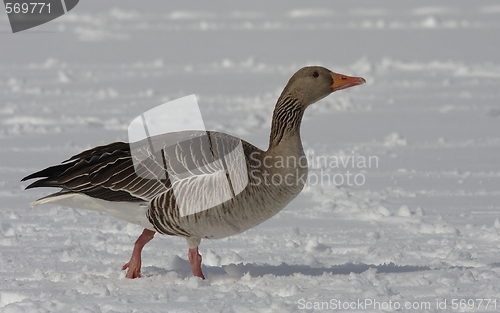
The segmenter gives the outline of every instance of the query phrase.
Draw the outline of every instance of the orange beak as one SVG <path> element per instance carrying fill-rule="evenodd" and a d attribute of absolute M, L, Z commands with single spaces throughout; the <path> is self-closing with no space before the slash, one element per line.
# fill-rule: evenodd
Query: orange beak
<path fill-rule="evenodd" d="M 344 89 L 365 83 L 367 83 L 365 79 L 361 77 L 352 77 L 332 72 L 329 72 L 333 79 L 333 82 L 332 87 L 333 91 L 336 91 Z"/>

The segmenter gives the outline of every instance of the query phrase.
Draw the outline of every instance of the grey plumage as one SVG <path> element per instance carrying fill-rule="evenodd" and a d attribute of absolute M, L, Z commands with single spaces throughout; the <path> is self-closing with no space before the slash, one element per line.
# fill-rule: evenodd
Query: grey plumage
<path fill-rule="evenodd" d="M 277 101 L 273 116 L 268 150 L 264 151 L 236 137 L 218 132 L 193 130 L 156 136 L 134 143 L 117 142 L 84 151 L 57 165 L 27 176 L 21 180 L 41 178 L 26 187 L 60 187 L 61 191 L 38 200 L 32 204 L 53 203 L 107 212 L 114 216 L 166 235 L 186 237 L 190 249 L 198 246 L 201 238 L 222 238 L 242 232 L 263 222 L 276 214 L 300 193 L 307 179 L 307 166 L 300 136 L 300 126 L 304 112 L 308 106 L 334 91 L 365 83 L 364 79 L 335 74 L 323 67 L 305 67 L 292 76 Z M 201 268 L 197 271 L 190 253 L 190 259 L 195 275 L 202 277 Z M 133 254 L 131 262 L 138 256 L 140 269 L 140 252 L 144 243 Z M 151 240 L 151 234 L 145 242 Z"/>

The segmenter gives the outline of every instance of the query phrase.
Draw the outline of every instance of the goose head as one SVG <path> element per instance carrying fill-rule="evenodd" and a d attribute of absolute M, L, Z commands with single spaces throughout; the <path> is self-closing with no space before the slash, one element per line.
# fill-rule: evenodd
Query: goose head
<path fill-rule="evenodd" d="M 279 145 L 283 138 L 295 138 L 299 140 L 298 146 L 300 144 L 300 125 L 305 109 L 310 105 L 320 100 L 333 92 L 365 83 L 365 79 L 360 77 L 351 77 L 346 75 L 335 73 L 323 67 L 317 66 L 313 66 L 300 69 L 292 76 L 280 96 L 276 104 L 273 115 L 269 147 L 270 149 Z"/>
<path fill-rule="evenodd" d="M 292 99 L 299 103 L 305 108 L 327 96 L 333 92 L 365 83 L 365 79 L 360 77 L 351 77 L 346 75 L 335 73 L 326 68 L 318 66 L 310 66 L 308 67 L 304 67 L 297 71 L 291 78 L 281 94 L 280 99 Z"/>

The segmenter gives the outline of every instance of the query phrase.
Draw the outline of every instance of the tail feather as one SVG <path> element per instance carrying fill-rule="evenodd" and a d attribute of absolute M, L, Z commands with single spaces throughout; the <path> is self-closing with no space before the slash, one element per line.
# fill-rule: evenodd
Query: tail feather
<path fill-rule="evenodd" d="M 132 223 L 136 224 L 154 231 L 154 226 L 149 221 L 146 215 L 148 208 L 147 204 L 144 202 L 111 202 L 92 197 L 81 193 L 76 193 L 66 190 L 46 196 L 30 203 L 30 206 L 34 207 L 43 204 L 54 204 L 69 207 L 94 211 L 105 212 L 116 218 Z"/>
<path fill-rule="evenodd" d="M 59 183 L 55 181 L 48 178 L 44 178 L 36 181 L 32 183 L 25 188 L 25 190 L 40 187 L 61 187 Z"/>
<path fill-rule="evenodd" d="M 52 166 L 34 173 L 27 176 L 21 179 L 21 181 L 24 181 L 36 178 L 43 178 L 32 183 L 24 189 L 29 189 L 39 187 L 61 187 L 55 180 L 51 179 L 53 177 L 57 177 L 64 172 L 69 168 L 73 166 L 73 163 L 59 164 L 61 165 Z"/>

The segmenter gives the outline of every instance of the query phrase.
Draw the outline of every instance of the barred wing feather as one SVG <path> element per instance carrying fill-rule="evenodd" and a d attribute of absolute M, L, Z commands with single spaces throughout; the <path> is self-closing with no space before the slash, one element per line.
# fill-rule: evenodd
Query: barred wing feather
<path fill-rule="evenodd" d="M 59 187 L 64 189 L 60 192 L 44 198 L 58 195 L 62 193 L 81 193 L 91 197 L 108 201 L 131 202 L 148 202 L 163 193 L 164 198 L 162 209 L 172 209 L 177 206 L 181 209 L 181 216 L 191 214 L 217 205 L 233 197 L 244 189 L 248 182 L 246 162 L 243 148 L 259 149 L 230 135 L 217 132 L 193 131 L 184 131 L 156 136 L 131 144 L 119 142 L 93 148 L 76 155 L 59 165 L 51 167 L 28 176 L 23 179 L 41 178 L 27 187 Z"/>

